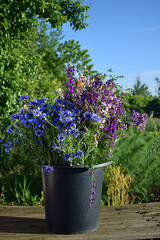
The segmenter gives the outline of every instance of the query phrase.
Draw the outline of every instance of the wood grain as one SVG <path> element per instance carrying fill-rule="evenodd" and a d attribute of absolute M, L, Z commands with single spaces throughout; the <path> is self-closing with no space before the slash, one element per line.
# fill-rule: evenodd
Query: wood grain
<path fill-rule="evenodd" d="M 46 227 L 44 209 L 43 207 L 34 207 L 12 206 L 0 206 L 0 240 L 52 240 L 56 239 L 69 240 L 89 240 L 93 239 L 98 240 L 105 239 L 110 240 L 114 239 L 121 240 L 129 240 L 144 239 L 148 240 L 155 239 L 160 239 L 160 202 L 156 202 L 154 203 L 150 203 L 130 205 L 119 206 L 101 207 L 100 221 L 98 230 L 94 232 L 85 234 L 69 235 L 59 235 L 50 233 Z"/>

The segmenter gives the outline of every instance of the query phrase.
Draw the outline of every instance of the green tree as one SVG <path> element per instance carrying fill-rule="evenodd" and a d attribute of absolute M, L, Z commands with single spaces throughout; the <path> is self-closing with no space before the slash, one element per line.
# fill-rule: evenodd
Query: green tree
<path fill-rule="evenodd" d="M 141 83 L 139 75 L 138 77 L 137 75 L 136 82 L 133 87 L 133 94 L 135 95 L 136 94 L 141 95 L 139 94 L 146 96 L 152 95 L 151 94 L 148 89 L 149 89 L 147 85 L 145 83 L 143 84 Z"/>
<path fill-rule="evenodd" d="M 12 0 L 1 0 L 0 9 L 0 131 L 4 129 L 9 122 L 9 116 L 19 107 L 18 96 L 29 92 L 33 97 L 36 92 L 34 91 L 39 83 L 39 77 L 42 73 L 43 67 L 41 69 L 43 56 L 41 56 L 37 45 L 38 37 L 37 31 L 41 19 L 44 19 L 51 24 L 52 28 L 59 28 L 68 21 L 74 30 L 79 30 L 85 28 L 87 25 L 86 21 L 88 17 L 87 12 L 90 6 L 83 6 L 83 1 L 79 0 L 75 1 L 71 0 L 65 0 L 61 1 L 53 0 Z"/>
<path fill-rule="evenodd" d="M 41 65 L 42 73 L 39 78 L 37 91 L 40 95 L 44 95 L 52 97 L 54 96 L 53 91 L 61 87 L 65 84 L 67 75 L 66 72 L 66 66 L 68 62 L 70 62 L 75 65 L 77 72 L 85 70 L 89 75 L 97 72 L 92 70 L 94 64 L 90 64 L 91 60 L 87 50 L 81 50 L 81 46 L 79 41 L 70 40 L 63 42 L 63 37 L 62 31 L 50 28 L 45 22 L 42 22 L 40 30 L 38 34 L 39 35 L 38 40 L 38 51 L 42 58 L 41 61 Z"/>
<path fill-rule="evenodd" d="M 11 37 L 9 36 L 15 37 L 26 36 L 31 28 L 34 26 L 36 18 L 42 19 L 46 19 L 46 21 L 50 23 L 53 28 L 57 28 L 61 27 L 63 23 L 69 22 L 73 29 L 78 30 L 85 28 L 87 25 L 86 21 L 89 15 L 87 14 L 89 7 L 88 5 L 83 6 L 84 0 L 43 0 L 1 0 L 0 9 L 0 32 L 3 37 Z"/>
<path fill-rule="evenodd" d="M 157 83 L 156 94 L 157 92 L 158 97 L 160 97 L 160 79 L 159 78 L 155 78 L 155 80 Z"/>
<path fill-rule="evenodd" d="M 148 109 L 148 106 L 150 102 L 153 99 L 152 96 L 146 96 L 141 94 L 137 94 L 130 96 L 132 95 L 127 94 L 127 103 L 129 103 L 125 105 L 125 107 L 128 112 L 132 112 L 134 110 L 140 113 L 148 113 L 150 112 L 148 111 L 153 109 Z"/>

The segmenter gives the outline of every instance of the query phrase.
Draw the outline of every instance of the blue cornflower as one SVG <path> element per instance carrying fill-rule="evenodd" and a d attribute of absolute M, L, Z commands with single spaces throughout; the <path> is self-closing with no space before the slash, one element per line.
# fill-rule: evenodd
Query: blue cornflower
<path fill-rule="evenodd" d="M 67 117 L 65 123 L 65 124 L 67 127 L 68 128 L 75 125 L 74 121 L 72 121 L 76 118 Z"/>
<path fill-rule="evenodd" d="M 39 137 L 44 135 L 44 131 L 39 129 L 40 130 L 38 130 L 34 133 Z"/>
<path fill-rule="evenodd" d="M 79 134 L 79 130 L 75 128 L 70 128 L 68 131 L 68 135 L 73 137 L 76 138 L 77 138 Z"/>
<path fill-rule="evenodd" d="M 79 150 L 77 152 L 76 150 L 75 157 L 80 158 L 84 156 L 84 152 Z"/>
<path fill-rule="evenodd" d="M 55 142 L 52 146 L 53 150 L 58 152 L 58 153 L 62 152 L 62 150 L 58 144 L 56 143 Z"/>
<path fill-rule="evenodd" d="M 28 111 L 25 109 L 21 109 L 17 115 L 19 115 L 17 117 L 21 120 L 26 118 L 24 117 L 26 112 Z"/>
<path fill-rule="evenodd" d="M 72 154 L 70 153 L 65 153 L 63 156 L 63 160 L 69 162 L 71 159 Z"/>
<path fill-rule="evenodd" d="M 29 119 L 33 117 L 33 113 L 32 112 L 28 112 L 24 114 L 25 119 Z"/>
<path fill-rule="evenodd" d="M 47 103 L 41 103 L 41 107 L 42 111 L 47 110 L 48 110 L 48 108 L 49 104 Z"/>
<path fill-rule="evenodd" d="M 41 109 L 39 107 L 34 110 L 33 111 L 33 115 L 36 117 L 40 116 L 42 113 Z"/>
<path fill-rule="evenodd" d="M 66 104 L 66 101 L 60 98 L 59 97 L 56 101 L 56 103 L 60 103 L 64 105 Z"/>
<path fill-rule="evenodd" d="M 18 140 L 15 140 L 13 144 L 14 144 L 14 145 L 18 143 Z"/>
<path fill-rule="evenodd" d="M 62 110 L 64 111 L 60 111 L 59 115 L 59 119 L 61 123 L 65 124 L 66 122 L 67 114 L 66 116 L 66 111 Z"/>
<path fill-rule="evenodd" d="M 51 172 L 55 171 L 54 170 L 54 168 L 52 167 L 46 167 L 45 166 L 44 171 Z"/>
<path fill-rule="evenodd" d="M 47 114 L 46 113 L 42 113 L 39 117 L 40 120 L 42 120 L 46 119 Z"/>
<path fill-rule="evenodd" d="M 35 129 L 39 128 L 44 129 L 46 125 L 42 122 L 44 121 L 39 121 L 36 119 L 31 120 L 34 122 L 35 126 L 34 127 Z"/>
<path fill-rule="evenodd" d="M 97 121 L 101 121 L 101 117 L 98 115 L 94 113 L 93 113 L 91 117 L 92 120 Z"/>
<path fill-rule="evenodd" d="M 0 142 L 3 142 L 2 138 L 0 136 Z"/>
<path fill-rule="evenodd" d="M 18 114 L 14 114 L 13 112 L 11 119 L 11 121 L 14 121 L 15 119 L 19 119 L 19 115 Z"/>
<path fill-rule="evenodd" d="M 14 133 L 13 132 L 13 130 L 10 124 L 7 129 L 7 132 L 10 134 Z"/>
<path fill-rule="evenodd" d="M 26 95 L 23 95 L 19 97 L 20 102 L 21 101 L 26 100 L 30 97 Z"/>
<path fill-rule="evenodd" d="M 28 119 L 30 120 L 22 120 L 21 123 L 23 124 L 25 128 L 30 128 L 31 126 L 32 120 Z"/>
<path fill-rule="evenodd" d="M 83 115 L 84 119 L 87 120 L 91 118 L 92 114 L 91 112 L 86 111 Z"/>
<path fill-rule="evenodd" d="M 5 147 L 5 152 L 10 152 L 11 149 L 14 149 L 14 147 L 12 143 L 10 142 L 9 142 L 4 145 Z"/>
<path fill-rule="evenodd" d="M 36 140 L 36 142 L 39 146 L 40 144 L 40 140 Z"/>
<path fill-rule="evenodd" d="M 65 136 L 66 137 L 65 135 L 60 133 L 60 134 L 57 135 L 58 139 L 59 139 L 60 143 L 62 143 L 66 140 Z"/>
<path fill-rule="evenodd" d="M 52 121 L 51 123 L 56 126 L 59 126 L 57 124 L 59 120 L 58 116 L 57 118 L 56 116 Z"/>
<path fill-rule="evenodd" d="M 48 101 L 48 98 L 44 98 L 44 97 L 41 99 L 37 99 L 38 104 L 41 104 L 45 102 L 46 101 Z"/>
<path fill-rule="evenodd" d="M 75 115 L 75 113 L 76 112 L 67 110 L 66 113 L 68 117 L 71 117 Z"/>
<path fill-rule="evenodd" d="M 28 103 L 28 108 L 29 110 L 33 110 L 37 104 L 36 100 L 32 100 L 34 101 Z"/>

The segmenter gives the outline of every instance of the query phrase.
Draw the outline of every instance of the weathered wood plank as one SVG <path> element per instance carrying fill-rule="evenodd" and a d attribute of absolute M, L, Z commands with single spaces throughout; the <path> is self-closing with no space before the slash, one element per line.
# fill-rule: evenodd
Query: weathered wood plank
<path fill-rule="evenodd" d="M 99 228 L 97 231 L 91 233 L 74 235 L 59 235 L 48 232 L 45 221 L 44 207 L 36 207 L 6 206 L 0 206 L 0 240 L 49 240 L 53 239 L 74 240 L 89 240 L 94 239 L 98 240 L 105 239 L 129 240 L 144 239 L 160 239 L 160 202 L 152 203 L 131 205 L 117 206 L 105 207 L 101 207 L 100 221 Z"/>

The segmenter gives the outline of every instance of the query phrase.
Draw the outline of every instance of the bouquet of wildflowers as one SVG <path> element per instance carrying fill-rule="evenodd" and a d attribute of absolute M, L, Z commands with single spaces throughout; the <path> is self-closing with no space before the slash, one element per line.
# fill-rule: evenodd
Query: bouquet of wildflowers
<path fill-rule="evenodd" d="M 19 98 L 20 101 L 24 101 L 24 107 L 17 113 L 12 115 L 12 124 L 6 129 L 11 136 L 12 141 L 7 142 L 4 146 L 6 153 L 16 149 L 16 145 L 20 146 L 22 151 L 28 156 L 33 158 L 37 164 L 46 164 L 50 167 L 56 165 L 85 165 L 90 166 L 102 163 L 111 157 L 111 151 L 115 145 L 116 140 L 126 131 L 129 125 L 137 126 L 139 131 L 145 127 L 146 114 L 141 115 L 134 111 L 128 115 L 124 109 L 125 93 L 118 94 L 117 87 L 112 78 L 105 82 L 103 77 L 99 75 L 89 78 L 85 78 L 82 73 L 79 79 L 75 77 L 75 67 L 69 64 L 66 84 L 66 88 L 57 97 L 52 104 L 48 102 L 47 98 L 38 99 L 30 101 L 28 96 L 24 95 Z"/>

